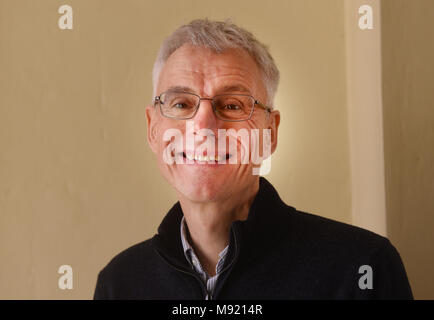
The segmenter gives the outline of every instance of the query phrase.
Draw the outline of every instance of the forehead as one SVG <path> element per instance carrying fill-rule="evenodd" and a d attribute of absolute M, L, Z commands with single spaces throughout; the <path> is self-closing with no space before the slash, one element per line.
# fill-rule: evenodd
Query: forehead
<path fill-rule="evenodd" d="M 265 89 L 259 68 L 254 60 L 245 50 L 232 48 L 220 53 L 213 52 L 211 49 L 189 45 L 184 45 L 178 49 L 168 58 L 161 71 L 157 87 L 157 93 L 165 91 L 172 87 L 180 87 L 191 88 L 194 92 L 203 96 L 210 96 L 231 89 L 237 88 L 241 91 L 247 92 L 260 98 L 265 94 Z"/>

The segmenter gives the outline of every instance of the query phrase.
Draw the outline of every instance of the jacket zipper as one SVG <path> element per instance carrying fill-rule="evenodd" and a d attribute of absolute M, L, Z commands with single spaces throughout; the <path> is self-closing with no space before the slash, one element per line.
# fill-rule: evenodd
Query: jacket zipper
<path fill-rule="evenodd" d="M 213 295 L 208 293 L 207 289 L 201 278 L 195 273 L 184 270 L 179 268 L 175 265 L 171 263 L 165 258 L 163 257 L 159 251 L 160 250 L 155 250 L 162 260 L 167 264 L 176 270 L 181 272 L 192 276 L 197 280 L 198 280 L 202 289 L 202 293 L 204 294 L 205 299 L 207 294 L 209 296 L 209 300 L 213 300 Z M 236 254 L 232 260 L 230 262 L 220 273 L 221 274 L 225 271 L 233 264 L 236 259 L 238 255 L 238 247 L 236 234 L 234 230 L 232 230 L 234 236 L 235 248 L 235 254 Z"/>
<path fill-rule="evenodd" d="M 237 260 L 238 256 L 238 246 L 236 234 L 235 230 L 231 230 L 233 231 L 235 247 L 235 255 L 233 259 L 230 262 L 220 273 L 221 274 L 222 274 L 231 267 L 233 263 Z M 217 280 L 216 286 L 219 282 Z M 211 299 L 209 300 L 212 300 L 212 296 Z"/>

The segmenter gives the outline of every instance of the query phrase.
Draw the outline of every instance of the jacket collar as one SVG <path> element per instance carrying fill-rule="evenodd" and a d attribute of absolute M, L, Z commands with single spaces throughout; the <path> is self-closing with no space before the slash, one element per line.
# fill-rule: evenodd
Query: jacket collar
<path fill-rule="evenodd" d="M 283 208 L 287 207 L 271 184 L 264 178 L 260 176 L 259 186 L 259 190 L 251 206 L 246 220 L 233 222 L 231 228 L 231 234 L 229 244 L 228 255 L 226 263 L 238 255 L 242 251 L 247 254 L 252 253 L 258 253 L 263 249 L 267 249 L 269 242 L 273 243 L 282 230 L 282 226 L 279 222 L 281 213 Z M 181 240 L 180 229 L 180 225 L 183 215 L 179 201 L 168 211 L 158 229 L 158 233 L 152 240 L 155 249 L 171 264 L 178 268 L 185 270 L 190 270 L 188 263 L 185 257 Z"/>

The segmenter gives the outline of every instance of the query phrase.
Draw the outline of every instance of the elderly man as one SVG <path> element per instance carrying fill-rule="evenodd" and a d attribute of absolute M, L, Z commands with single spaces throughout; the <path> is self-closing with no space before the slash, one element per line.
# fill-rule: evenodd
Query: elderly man
<path fill-rule="evenodd" d="M 138 244 L 117 255 L 99 274 L 94 299 L 349 299 L 413 298 L 400 255 L 387 239 L 365 230 L 300 211 L 284 203 L 270 183 L 257 175 L 258 162 L 253 161 L 254 150 L 262 150 L 261 160 L 276 150 L 280 114 L 272 106 L 280 74 L 266 47 L 245 30 L 229 22 L 219 22 L 206 20 L 196 20 L 179 28 L 165 40 L 158 54 L 153 70 L 154 102 L 146 108 L 149 146 L 156 155 L 160 172 L 174 188 L 179 200 L 166 215 L 153 238 Z M 242 139 L 240 132 L 248 133 L 248 142 Z M 230 142 L 236 148 L 225 148 Z"/>

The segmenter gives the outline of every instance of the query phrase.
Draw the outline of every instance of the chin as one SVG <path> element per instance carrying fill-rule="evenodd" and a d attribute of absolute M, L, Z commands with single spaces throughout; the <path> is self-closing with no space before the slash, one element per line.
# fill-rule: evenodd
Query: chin
<path fill-rule="evenodd" d="M 227 185 L 225 185 L 225 179 L 222 179 L 222 177 L 216 177 L 212 180 L 211 177 L 205 177 L 192 177 L 182 180 L 177 183 L 177 188 L 179 192 L 192 201 L 199 202 L 212 202 L 224 198 L 224 195 L 229 189 Z"/>
<path fill-rule="evenodd" d="M 191 186 L 187 187 L 188 191 L 188 196 L 191 200 L 199 202 L 210 202 L 219 200 L 222 197 L 223 193 L 223 188 L 215 184 L 213 185 L 209 185 L 211 184 L 203 185 L 203 184 L 192 188 Z"/>

